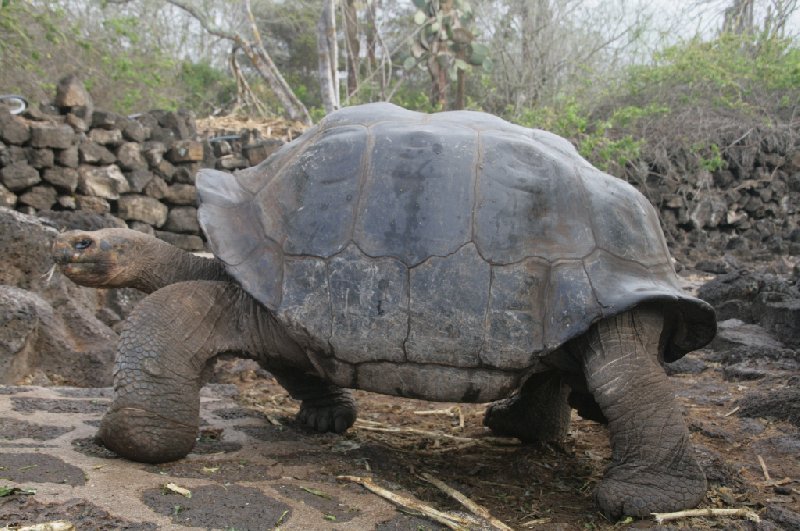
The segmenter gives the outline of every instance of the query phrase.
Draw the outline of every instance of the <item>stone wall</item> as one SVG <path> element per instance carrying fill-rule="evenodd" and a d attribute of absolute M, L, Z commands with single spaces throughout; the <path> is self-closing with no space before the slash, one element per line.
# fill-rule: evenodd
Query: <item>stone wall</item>
<path fill-rule="evenodd" d="M 94 110 L 89 95 L 73 77 L 61 81 L 55 103 L 29 109 L 21 116 L 14 116 L 0 106 L 0 205 L 30 214 L 53 210 L 82 210 L 100 214 L 109 213 L 125 221 L 130 227 L 152 234 L 188 250 L 201 250 L 204 244 L 196 217 L 195 175 L 203 166 L 229 171 L 257 164 L 278 147 L 281 143 L 246 132 L 219 139 L 201 139 L 197 134 L 194 117 L 190 113 L 158 111 L 132 116 L 123 116 L 109 112 Z"/>
<path fill-rule="evenodd" d="M 659 208 L 662 224 L 673 252 L 681 260 L 691 265 L 700 263 L 713 270 L 715 258 L 727 255 L 747 261 L 767 261 L 779 256 L 800 256 L 800 137 L 797 130 L 787 130 L 781 133 L 771 132 L 760 137 L 758 132 L 750 133 L 757 139 L 745 145 L 730 147 L 724 155 L 725 170 L 674 172 L 666 177 L 653 172 L 645 179 L 633 183 Z"/>

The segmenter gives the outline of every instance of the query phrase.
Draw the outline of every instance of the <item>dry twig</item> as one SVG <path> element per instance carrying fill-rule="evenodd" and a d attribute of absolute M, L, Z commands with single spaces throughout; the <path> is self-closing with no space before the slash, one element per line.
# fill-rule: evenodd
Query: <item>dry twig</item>
<path fill-rule="evenodd" d="M 757 454 L 757 458 L 759 462 L 761 468 L 766 482 L 770 482 L 771 480 L 766 464 L 762 456 L 758 455 Z"/>
<path fill-rule="evenodd" d="M 490 512 L 484 507 L 478 504 L 459 491 L 449 486 L 445 483 L 427 473 L 422 473 L 421 477 L 435 486 L 460 503 L 475 515 L 485 520 L 495 528 L 504 531 L 514 531 L 504 523 L 492 516 Z"/>
<path fill-rule="evenodd" d="M 400 506 L 422 514 L 451 529 L 459 531 L 467 531 L 469 525 L 475 525 L 475 521 L 455 515 L 444 513 L 413 498 L 394 493 L 377 485 L 371 478 L 355 476 L 337 476 L 337 480 L 357 483 L 374 493 Z"/>
<path fill-rule="evenodd" d="M 744 517 L 754 522 L 760 522 L 760 518 L 756 513 L 749 509 L 744 508 L 734 509 L 728 509 L 708 508 L 706 509 L 696 509 L 667 513 L 651 513 L 655 518 L 658 524 L 669 521 L 690 517 L 711 517 L 734 516 Z"/>

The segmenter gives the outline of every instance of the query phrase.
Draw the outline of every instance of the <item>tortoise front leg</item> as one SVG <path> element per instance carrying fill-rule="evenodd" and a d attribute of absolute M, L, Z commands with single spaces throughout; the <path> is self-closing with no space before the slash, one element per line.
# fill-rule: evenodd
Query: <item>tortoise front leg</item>
<path fill-rule="evenodd" d="M 659 362 L 659 346 L 665 318 L 657 309 L 639 308 L 599 322 L 582 338 L 575 342 L 574 347 L 581 356 L 587 385 L 608 422 L 612 449 L 612 461 L 596 491 L 596 499 L 600 507 L 609 518 L 616 519 L 622 515 L 646 516 L 653 512 L 668 512 L 696 506 L 706 495 L 705 475 L 697 463 L 683 416 L 664 371 Z"/>
<path fill-rule="evenodd" d="M 319 432 L 329 432 L 342 433 L 352 426 L 356 420 L 357 410 L 355 401 L 350 391 L 341 388 L 324 379 L 301 370 L 290 367 L 269 365 L 265 367 L 288 392 L 292 398 L 301 401 L 301 406 L 296 418 L 302 424 Z"/>
<path fill-rule="evenodd" d="M 252 352 L 253 343 L 248 331 L 258 328 L 252 320 L 263 318 L 263 312 L 236 284 L 216 281 L 189 281 L 169 285 L 151 294 L 138 305 L 128 318 L 120 336 L 114 378 L 114 399 L 100 426 L 99 436 L 107 447 L 122 456 L 136 461 L 158 463 L 179 459 L 189 453 L 195 444 L 199 425 L 199 392 L 202 385 L 204 370 L 211 359 L 219 353 L 230 351 Z"/>

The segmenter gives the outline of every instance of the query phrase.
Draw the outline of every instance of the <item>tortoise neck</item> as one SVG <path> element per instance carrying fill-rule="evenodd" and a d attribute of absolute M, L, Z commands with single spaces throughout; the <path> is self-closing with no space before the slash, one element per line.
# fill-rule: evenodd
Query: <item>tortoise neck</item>
<path fill-rule="evenodd" d="M 151 293 L 171 284 L 192 280 L 213 280 L 232 281 L 221 262 L 215 259 L 195 255 L 157 239 L 157 243 L 142 253 L 143 267 L 133 286 L 147 293 Z"/>

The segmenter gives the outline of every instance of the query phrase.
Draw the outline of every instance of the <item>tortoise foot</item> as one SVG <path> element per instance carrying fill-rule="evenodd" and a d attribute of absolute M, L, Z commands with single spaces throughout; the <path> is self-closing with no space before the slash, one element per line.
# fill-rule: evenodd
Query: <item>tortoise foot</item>
<path fill-rule="evenodd" d="M 560 442 L 566 437 L 570 418 L 570 409 L 567 403 L 568 386 L 562 385 L 560 374 L 554 373 L 542 373 L 531 376 L 519 391 L 510 397 L 490 404 L 485 413 L 484 424 L 499 436 L 515 437 L 526 443 L 533 442 Z"/>
<path fill-rule="evenodd" d="M 519 395 L 509 398 L 497 401 L 492 403 L 487 407 L 483 421 L 483 424 L 490 429 L 496 435 L 506 437 L 515 437 L 525 442 L 533 441 L 537 440 L 535 433 L 531 433 L 521 410 Z"/>
<path fill-rule="evenodd" d="M 702 501 L 706 493 L 706 479 L 698 464 L 692 462 L 689 470 L 684 469 L 682 475 L 673 470 L 655 470 L 651 469 L 642 471 L 641 466 L 611 466 L 595 492 L 595 498 L 603 513 L 612 521 L 616 521 L 623 516 L 646 517 L 655 512 L 671 512 L 694 507 Z"/>
<path fill-rule="evenodd" d="M 355 402 L 348 392 L 335 397 L 328 397 L 303 400 L 296 418 L 298 422 L 307 427 L 321 433 L 330 432 L 343 433 L 353 425 L 357 416 L 357 410 Z"/>
<path fill-rule="evenodd" d="M 136 407 L 113 408 L 103 417 L 98 433 L 98 437 L 106 447 L 122 457 L 138 462 L 153 463 L 163 463 L 177 460 L 186 456 L 193 448 L 197 434 L 197 425 L 181 423 L 167 417 Z"/>

